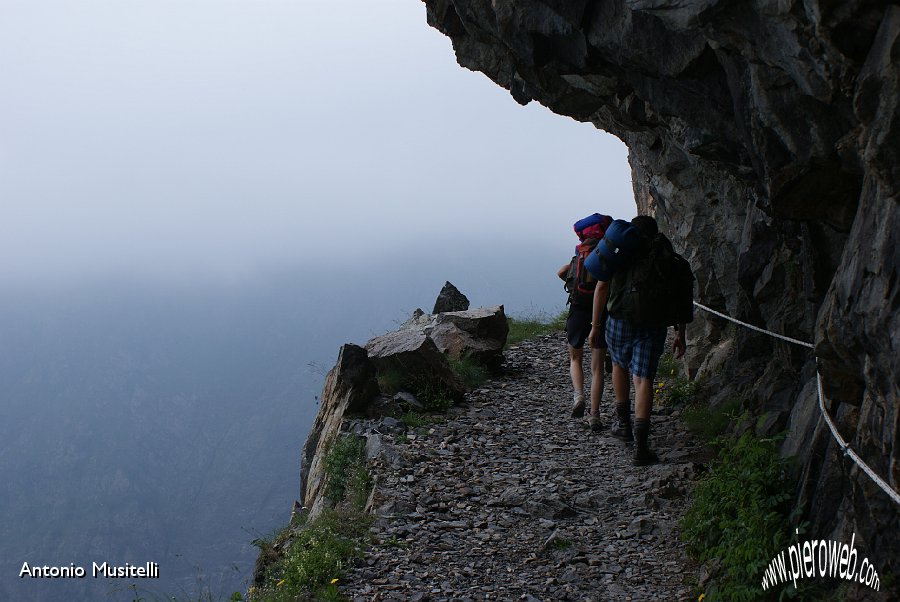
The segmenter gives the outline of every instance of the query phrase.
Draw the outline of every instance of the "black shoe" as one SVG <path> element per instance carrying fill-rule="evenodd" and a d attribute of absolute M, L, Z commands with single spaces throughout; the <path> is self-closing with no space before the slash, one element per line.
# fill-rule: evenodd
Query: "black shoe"
<path fill-rule="evenodd" d="M 592 414 L 589 419 L 590 430 L 595 433 L 601 432 L 604 427 L 601 419 L 599 414 Z"/>
<path fill-rule="evenodd" d="M 623 423 L 617 419 L 610 429 L 610 434 L 616 438 L 626 442 L 633 442 L 634 438 L 631 427 L 631 424 L 627 423 Z"/>
<path fill-rule="evenodd" d="M 633 465 L 637 467 L 645 466 L 657 463 L 659 462 L 659 458 L 656 453 L 648 449 L 640 449 L 636 451 L 634 458 Z"/>

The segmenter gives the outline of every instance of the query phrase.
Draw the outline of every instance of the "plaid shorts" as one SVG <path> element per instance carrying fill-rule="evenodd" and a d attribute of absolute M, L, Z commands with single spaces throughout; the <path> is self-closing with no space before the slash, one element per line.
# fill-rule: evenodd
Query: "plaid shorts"
<path fill-rule="evenodd" d="M 666 328 L 640 329 L 623 320 L 619 320 L 609 316 L 606 325 L 606 338 L 612 362 L 624 368 L 629 369 L 632 374 L 639 377 L 651 379 L 655 377 L 660 357 L 665 346 Z"/>

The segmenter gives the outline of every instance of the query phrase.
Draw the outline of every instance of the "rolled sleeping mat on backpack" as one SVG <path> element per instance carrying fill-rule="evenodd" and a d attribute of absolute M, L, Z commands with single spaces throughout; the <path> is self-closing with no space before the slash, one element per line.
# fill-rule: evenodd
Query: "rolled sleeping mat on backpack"
<path fill-rule="evenodd" d="M 609 281 L 616 270 L 629 261 L 639 247 L 641 240 L 641 234 L 637 227 L 626 221 L 617 219 L 612 222 L 606 230 L 605 234 L 593 251 L 584 261 L 585 269 L 597 280 Z"/>
<path fill-rule="evenodd" d="M 601 238 L 605 231 L 612 221 L 610 216 L 595 213 L 579 220 L 572 226 L 579 239 L 583 240 L 587 238 Z"/>

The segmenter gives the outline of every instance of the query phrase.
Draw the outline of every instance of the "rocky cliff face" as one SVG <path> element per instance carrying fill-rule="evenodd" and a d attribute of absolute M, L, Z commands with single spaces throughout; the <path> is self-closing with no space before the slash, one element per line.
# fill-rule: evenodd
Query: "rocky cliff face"
<path fill-rule="evenodd" d="M 887 2 L 793 0 L 426 0 L 428 22 L 451 38 L 460 66 L 483 72 L 524 104 L 534 99 L 559 114 L 590 122 L 622 139 L 629 146 L 636 201 L 641 212 L 654 214 L 698 274 L 698 301 L 763 328 L 815 343 L 831 412 L 848 443 L 895 489 L 900 489 L 900 370 L 898 305 L 900 145 L 898 110 L 900 7 Z M 700 314 L 689 331 L 689 369 L 721 392 L 710 399 L 713 404 L 738 395 L 759 419 L 755 427 L 764 434 L 791 429 L 783 451 L 799 455 L 798 497 L 815 537 L 858 535 L 886 572 L 900 570 L 900 514 L 896 505 L 839 452 L 818 413 L 815 391 L 815 363 L 812 352 Z M 598 186 L 596 205 L 585 211 L 602 210 L 603 190 Z"/>

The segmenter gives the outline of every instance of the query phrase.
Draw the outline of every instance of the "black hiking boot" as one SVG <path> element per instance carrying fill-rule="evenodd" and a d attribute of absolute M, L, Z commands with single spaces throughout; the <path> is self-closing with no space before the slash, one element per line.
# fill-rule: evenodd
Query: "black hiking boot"
<path fill-rule="evenodd" d="M 596 433 L 601 432 L 604 427 L 602 420 L 599 415 L 599 410 L 598 412 L 590 414 L 588 420 L 591 432 Z"/>
<path fill-rule="evenodd" d="M 610 427 L 610 435 L 627 443 L 634 441 L 634 437 L 632 431 L 630 402 L 617 402 L 616 407 L 617 421 Z"/>
<path fill-rule="evenodd" d="M 650 424 L 648 419 L 640 419 L 636 418 L 634 422 L 634 433 L 636 444 L 636 449 L 633 464 L 638 467 L 650 465 L 659 462 L 659 458 L 656 453 L 649 449 L 648 441 Z"/>
<path fill-rule="evenodd" d="M 639 449 L 634 454 L 633 465 L 637 467 L 641 467 L 659 463 L 659 458 L 657 454 L 648 448 L 643 450 Z"/>
<path fill-rule="evenodd" d="M 620 420 L 617 419 L 610 428 L 610 434 L 616 438 L 627 443 L 630 443 L 634 441 L 634 437 L 632 432 L 631 425 L 628 423 L 623 424 Z"/>

